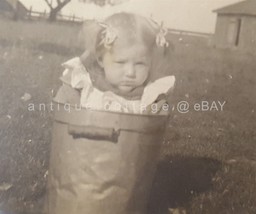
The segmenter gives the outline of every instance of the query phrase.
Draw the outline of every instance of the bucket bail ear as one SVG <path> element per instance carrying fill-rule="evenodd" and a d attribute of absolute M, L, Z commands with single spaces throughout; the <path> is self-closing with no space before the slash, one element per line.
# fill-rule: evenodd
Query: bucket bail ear
<path fill-rule="evenodd" d="M 101 33 L 101 40 L 99 44 L 97 45 L 101 46 L 99 45 L 104 45 L 105 48 L 110 49 L 111 45 L 113 45 L 114 41 L 116 40 L 118 36 L 117 35 L 117 31 L 112 26 L 102 22 L 98 22 L 99 26 L 100 26 L 104 29 L 103 30 Z"/>

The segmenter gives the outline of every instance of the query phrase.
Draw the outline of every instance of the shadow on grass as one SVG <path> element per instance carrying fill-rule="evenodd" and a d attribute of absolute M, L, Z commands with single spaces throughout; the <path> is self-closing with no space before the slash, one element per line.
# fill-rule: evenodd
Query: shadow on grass
<path fill-rule="evenodd" d="M 82 50 L 79 48 L 74 48 L 76 47 L 70 48 L 66 47 L 62 45 L 50 43 L 43 42 L 45 43 L 41 43 L 34 48 L 37 50 L 39 50 L 47 53 L 56 54 L 63 56 L 70 56 L 80 54 L 82 53 Z"/>
<path fill-rule="evenodd" d="M 182 207 L 186 207 L 193 195 L 200 193 L 205 192 L 211 189 L 212 183 L 212 178 L 221 166 L 220 162 L 216 160 L 208 158 L 198 157 L 167 156 L 164 160 L 159 163 L 156 175 L 151 193 L 149 205 L 149 214 L 165 214 L 169 213 L 168 208 Z"/>

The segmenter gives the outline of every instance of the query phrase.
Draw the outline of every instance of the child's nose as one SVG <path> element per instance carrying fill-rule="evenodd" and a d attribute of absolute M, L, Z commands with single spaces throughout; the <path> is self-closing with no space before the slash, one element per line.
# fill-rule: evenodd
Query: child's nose
<path fill-rule="evenodd" d="M 126 65 L 125 70 L 125 75 L 128 77 L 135 77 L 136 75 L 135 67 L 134 66 L 132 63 L 130 63 Z"/>

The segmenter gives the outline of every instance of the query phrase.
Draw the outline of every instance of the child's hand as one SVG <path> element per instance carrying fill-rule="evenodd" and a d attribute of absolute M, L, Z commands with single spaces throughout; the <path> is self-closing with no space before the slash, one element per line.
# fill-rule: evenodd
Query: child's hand
<path fill-rule="evenodd" d="M 80 103 L 80 92 L 77 90 L 71 87 L 70 85 L 63 83 L 63 84 L 58 91 L 55 97 L 54 98 L 55 101 L 61 103 L 78 104 Z"/>
<path fill-rule="evenodd" d="M 163 100 L 160 100 L 146 107 L 146 110 L 142 113 L 145 114 L 160 114 L 162 112 L 167 112 L 163 110 L 163 105 L 167 104 L 167 101 L 165 99 L 161 99 Z"/>
<path fill-rule="evenodd" d="M 169 110 L 169 105 L 167 101 L 167 95 L 163 94 L 160 94 L 154 103 L 151 104 L 147 106 L 145 112 L 144 110 L 143 114 L 158 114 L 165 113 L 165 114 L 169 112 L 170 108 Z M 166 108 L 167 106 L 167 110 Z"/>
<path fill-rule="evenodd" d="M 142 104 L 146 106 L 147 106 L 158 101 L 160 96 L 163 94 L 163 95 L 167 95 L 170 93 L 174 86 L 175 82 L 175 77 L 173 76 L 168 76 L 159 79 L 149 84 L 145 87 L 144 92 L 142 98 Z"/>

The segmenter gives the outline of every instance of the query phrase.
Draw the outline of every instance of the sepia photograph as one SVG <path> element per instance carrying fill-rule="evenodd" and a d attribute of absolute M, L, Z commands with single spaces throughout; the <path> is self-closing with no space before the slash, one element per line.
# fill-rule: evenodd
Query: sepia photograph
<path fill-rule="evenodd" d="M 256 32 L 256 0 L 0 0 L 0 214 L 256 214 Z"/>

